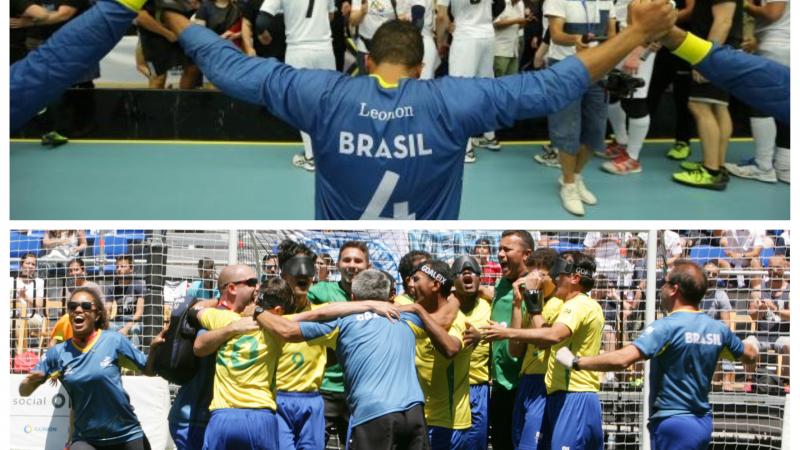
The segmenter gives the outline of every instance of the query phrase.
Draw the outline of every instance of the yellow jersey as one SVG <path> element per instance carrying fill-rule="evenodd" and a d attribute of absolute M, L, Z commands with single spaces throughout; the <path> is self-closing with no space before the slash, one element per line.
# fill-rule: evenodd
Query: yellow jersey
<path fill-rule="evenodd" d="M 276 409 L 275 396 L 275 376 L 277 362 L 281 352 L 282 341 L 263 330 L 257 330 L 233 337 L 218 349 L 216 357 L 213 396 L 209 410 L 228 408 Z M 218 329 L 240 319 L 241 315 L 228 310 L 218 309 L 205 309 L 200 316 L 200 325 L 209 330 Z"/>
<path fill-rule="evenodd" d="M 70 322 L 69 315 L 68 313 L 61 316 L 55 324 L 50 337 L 51 339 L 55 339 L 57 343 L 64 342 L 69 339 L 73 336 L 71 323 Z"/>
<path fill-rule="evenodd" d="M 521 370 L 521 375 L 542 374 L 546 374 L 547 364 L 550 352 L 549 349 L 541 349 L 533 345 L 527 345 L 525 354 Z M 555 297 L 551 297 L 545 304 L 542 310 L 543 321 L 548 325 L 552 325 L 557 318 L 564 301 Z"/>
<path fill-rule="evenodd" d="M 469 381 L 470 384 L 480 384 L 489 382 L 489 369 L 490 343 L 486 341 L 482 341 L 473 347 L 470 364 Z M 479 297 L 476 301 L 474 308 L 465 315 L 465 321 L 475 328 L 479 328 L 488 324 L 491 314 L 491 306 L 487 300 Z"/>
<path fill-rule="evenodd" d="M 283 344 L 282 351 L 278 361 L 276 380 L 276 387 L 278 391 L 298 392 L 314 392 L 319 391 L 327 361 L 327 348 L 335 348 L 338 331 L 338 327 L 336 330 L 326 335 L 310 341 L 293 343 L 287 342 Z M 302 312 L 319 308 L 325 305 L 315 305 L 310 304 Z M 292 314 L 285 317 L 291 320 Z"/>
<path fill-rule="evenodd" d="M 602 308 L 598 302 L 592 299 L 585 294 L 580 294 L 571 300 L 565 301 L 555 322 L 563 324 L 572 331 L 572 335 L 562 342 L 551 347 L 545 379 L 548 394 L 558 391 L 577 392 L 599 392 L 600 384 L 599 373 L 585 370 L 573 371 L 558 364 L 555 358 L 556 352 L 562 347 L 567 347 L 577 356 L 593 356 L 599 353 L 603 329 L 605 320 Z"/>
<path fill-rule="evenodd" d="M 471 427 L 471 414 L 469 393 L 469 375 L 471 348 L 464 348 L 452 359 L 448 359 L 435 350 L 429 338 L 418 339 L 416 349 L 416 362 L 419 381 L 425 398 L 425 413 L 426 421 L 429 426 L 436 426 L 453 429 L 467 429 Z M 460 310 L 447 333 L 463 343 L 462 336 L 465 329 L 465 315 Z M 416 329 L 414 335 L 421 336 Z"/>
<path fill-rule="evenodd" d="M 401 294 L 394 297 L 394 303 L 397 305 L 406 305 L 413 304 L 414 300 L 406 294 Z"/>

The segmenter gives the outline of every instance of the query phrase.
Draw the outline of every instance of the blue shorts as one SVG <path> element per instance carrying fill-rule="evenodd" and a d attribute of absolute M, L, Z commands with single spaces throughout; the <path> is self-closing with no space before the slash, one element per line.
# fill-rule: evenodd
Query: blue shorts
<path fill-rule="evenodd" d="M 488 447 L 488 430 L 489 426 L 488 417 L 489 387 L 488 383 L 480 384 L 470 385 L 470 400 L 472 427 L 466 431 L 470 449 L 483 450 Z"/>
<path fill-rule="evenodd" d="M 177 450 L 195 450 L 203 447 L 204 438 L 206 426 L 188 425 L 190 426 L 180 426 L 171 422 L 169 424 L 170 434 Z"/>
<path fill-rule="evenodd" d="M 547 396 L 545 411 L 538 449 L 544 450 L 568 448 L 572 450 L 603 450 L 604 438 L 602 427 L 602 412 L 597 392 L 568 392 L 559 391 Z"/>
<path fill-rule="evenodd" d="M 711 413 L 704 416 L 684 415 L 673 416 L 662 419 L 651 420 L 648 425 L 650 433 L 652 450 L 670 449 L 691 450 L 704 450 L 709 447 L 713 426 Z"/>
<path fill-rule="evenodd" d="M 281 450 L 293 450 L 297 448 L 306 449 L 323 449 L 325 445 L 325 429 L 324 402 L 319 392 L 289 392 L 279 391 L 276 396 L 280 447 Z"/>
<path fill-rule="evenodd" d="M 582 97 L 555 113 L 548 115 L 548 127 L 551 144 L 559 150 L 567 154 L 576 155 L 581 144 L 586 145 L 590 151 L 601 151 L 605 149 L 605 138 L 607 114 L 607 98 L 604 88 L 598 83 L 593 83 Z"/>
<path fill-rule="evenodd" d="M 268 409 L 251 409 L 227 408 L 211 411 L 211 417 L 206 430 L 203 446 L 204 450 L 230 449 L 235 450 L 246 448 L 256 450 L 278 450 L 280 446 L 278 438 L 278 425 L 275 411 Z"/>
<path fill-rule="evenodd" d="M 462 430 L 457 430 L 435 426 L 428 426 L 428 433 L 431 445 L 431 450 L 474 450 L 468 439 L 468 429 Z"/>
<path fill-rule="evenodd" d="M 545 410 L 546 400 L 546 388 L 543 374 L 535 374 L 533 375 L 524 375 L 519 382 L 512 418 L 512 443 L 517 450 L 537 450 L 537 443 Z"/>

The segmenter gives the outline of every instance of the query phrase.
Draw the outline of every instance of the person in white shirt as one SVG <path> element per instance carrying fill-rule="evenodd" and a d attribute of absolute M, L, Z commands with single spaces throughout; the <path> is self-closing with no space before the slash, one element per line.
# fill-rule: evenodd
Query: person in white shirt
<path fill-rule="evenodd" d="M 357 59 L 360 74 L 365 75 L 367 74 L 366 62 L 365 58 L 369 51 L 369 44 L 374 34 L 381 25 L 387 21 L 399 18 L 397 0 L 352 0 L 351 13 L 350 11 L 349 23 L 351 27 L 356 27 L 357 33 L 356 46 L 359 53 Z"/>
<path fill-rule="evenodd" d="M 439 56 L 434 37 L 434 31 L 433 27 L 435 11 L 435 0 L 400 0 L 397 7 L 400 19 L 410 21 L 419 29 L 422 35 L 424 47 L 423 66 L 420 79 L 433 79 L 436 71 L 441 61 Z"/>
<path fill-rule="evenodd" d="M 265 13 L 266 17 L 261 14 L 258 20 L 257 28 L 268 27 L 271 20 L 278 14 L 283 14 L 286 31 L 286 40 L 287 46 L 285 60 L 286 64 L 298 68 L 336 70 L 336 64 L 332 44 L 332 36 L 330 23 L 336 10 L 335 0 L 324 0 L 320 1 L 310 0 L 306 2 L 298 0 L 265 0 L 261 7 L 261 13 Z M 315 170 L 312 145 L 310 136 L 301 130 L 301 136 L 304 148 L 304 153 L 293 156 L 292 163 L 296 167 L 311 171 Z"/>
<path fill-rule="evenodd" d="M 505 8 L 501 14 L 495 19 L 494 24 L 495 32 L 494 73 L 495 77 L 519 73 L 519 59 L 520 43 L 519 38 L 520 28 L 526 25 L 529 20 L 526 16 L 524 2 L 521 0 L 505 0 Z"/>
<path fill-rule="evenodd" d="M 745 229 L 741 230 L 725 230 L 720 241 L 720 245 L 724 251 L 727 259 L 720 260 L 720 267 L 724 269 L 737 268 L 750 268 L 754 270 L 759 270 L 762 266 L 760 256 L 762 251 L 767 244 L 766 237 L 766 231 L 762 229 Z M 750 283 L 750 288 L 755 289 L 761 285 L 761 276 L 753 276 Z M 744 277 L 740 277 L 740 283 L 741 285 Z"/>

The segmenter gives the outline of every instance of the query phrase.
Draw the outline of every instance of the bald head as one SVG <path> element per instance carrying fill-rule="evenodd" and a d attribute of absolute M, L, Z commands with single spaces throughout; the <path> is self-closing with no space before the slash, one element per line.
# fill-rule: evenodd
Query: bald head
<path fill-rule="evenodd" d="M 256 273 L 251 267 L 241 264 L 227 265 L 223 268 L 218 278 L 218 288 L 222 294 L 226 285 L 230 283 L 242 281 L 252 278 L 256 278 Z"/>

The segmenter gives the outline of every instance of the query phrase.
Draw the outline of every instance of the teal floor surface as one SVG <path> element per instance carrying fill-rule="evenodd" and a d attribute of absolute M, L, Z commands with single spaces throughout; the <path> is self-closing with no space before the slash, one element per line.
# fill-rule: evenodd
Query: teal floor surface
<path fill-rule="evenodd" d="M 10 211 L 12 220 L 213 220 L 217 219 L 296 220 L 313 219 L 314 174 L 291 166 L 291 155 L 301 150 L 300 145 L 203 143 L 93 142 L 74 141 L 55 149 L 45 148 L 34 142 L 12 142 L 10 146 Z M 643 173 L 626 176 L 609 175 L 599 169 L 602 159 L 594 158 L 583 172 L 586 183 L 599 199 L 599 205 L 586 208 L 585 219 L 644 220 L 698 220 L 711 219 L 734 220 L 789 220 L 790 186 L 784 183 L 770 184 L 734 178 L 723 192 L 689 188 L 674 183 L 669 176 L 677 169 L 677 163 L 663 157 L 668 143 L 647 143 L 642 152 Z M 538 165 L 531 157 L 541 146 L 531 143 L 506 143 L 500 152 L 478 151 L 478 163 L 465 166 L 461 219 L 488 220 L 576 219 L 561 207 L 557 181 L 559 170 Z M 727 161 L 736 161 L 753 153 L 752 141 L 731 142 Z M 694 155 L 700 155 L 698 143 L 693 143 Z"/>

